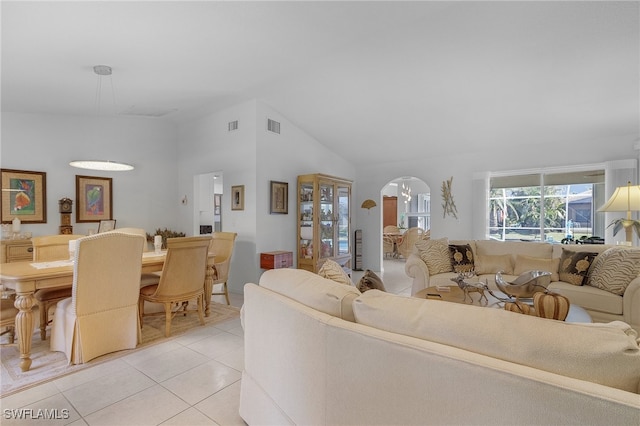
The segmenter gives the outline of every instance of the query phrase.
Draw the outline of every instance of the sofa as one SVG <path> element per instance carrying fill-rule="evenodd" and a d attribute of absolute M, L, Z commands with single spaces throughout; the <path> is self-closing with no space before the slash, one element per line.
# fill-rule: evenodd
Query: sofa
<path fill-rule="evenodd" d="M 450 280 L 459 274 L 455 270 L 474 269 L 478 276 L 467 280 L 487 283 L 490 289 L 497 290 L 495 272 L 507 270 L 503 277 L 508 283 L 527 270 L 541 269 L 552 273 L 548 289 L 567 297 L 571 303 L 583 307 L 591 316 L 594 322 L 624 321 L 640 333 L 640 249 L 600 244 L 576 244 L 566 245 L 526 241 L 450 240 L 441 238 L 433 240 L 420 240 L 415 246 L 405 265 L 406 274 L 413 279 L 411 295 L 427 287 L 442 285 L 456 285 Z M 617 267 L 620 255 L 625 255 L 626 269 Z M 579 273 L 570 273 L 569 269 L 581 266 L 581 261 L 584 265 Z M 597 277 L 595 270 L 602 271 L 614 268 L 613 274 L 600 273 Z M 457 265 L 453 257 L 454 252 L 464 258 Z M 605 282 L 601 287 L 593 286 L 591 281 Z M 466 255 L 461 248 L 469 246 L 472 252 Z M 569 253 L 575 253 L 572 264 Z M 586 257 L 580 253 L 587 253 L 594 257 Z M 567 272 L 562 275 L 563 263 Z"/>
<path fill-rule="evenodd" d="M 246 283 L 241 319 L 244 330 L 244 368 L 242 374 L 239 413 L 247 424 L 353 425 L 474 424 L 511 425 L 568 424 L 637 425 L 640 418 L 640 351 L 636 332 L 621 321 L 604 324 L 576 324 L 514 313 L 505 310 L 394 295 L 376 289 L 360 293 L 356 288 L 329 280 L 307 271 L 292 269 L 276 269 L 264 272 L 258 284 Z"/>

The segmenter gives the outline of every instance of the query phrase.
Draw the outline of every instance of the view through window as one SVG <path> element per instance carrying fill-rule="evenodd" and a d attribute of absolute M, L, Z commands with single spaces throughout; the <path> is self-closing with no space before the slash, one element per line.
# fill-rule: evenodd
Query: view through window
<path fill-rule="evenodd" d="M 578 172 L 491 177 L 489 204 L 489 238 L 503 241 L 508 240 L 524 240 L 558 242 L 580 242 L 603 233 L 603 214 L 596 212 L 598 205 L 594 200 L 599 199 L 599 195 L 604 189 L 604 170 Z"/>

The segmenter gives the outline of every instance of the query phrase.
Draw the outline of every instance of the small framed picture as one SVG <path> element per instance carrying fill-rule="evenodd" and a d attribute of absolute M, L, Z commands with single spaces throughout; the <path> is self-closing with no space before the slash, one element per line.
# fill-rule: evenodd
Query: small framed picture
<path fill-rule="evenodd" d="M 112 219 L 112 178 L 76 175 L 76 222 L 98 222 Z"/>
<path fill-rule="evenodd" d="M 284 182 L 270 181 L 270 214 L 288 214 L 288 183 Z"/>
<path fill-rule="evenodd" d="M 222 195 L 220 194 L 214 194 L 214 215 L 220 215 L 221 213 L 221 201 Z"/>
<path fill-rule="evenodd" d="M 231 186 L 231 210 L 244 210 L 244 185 Z"/>
<path fill-rule="evenodd" d="M 46 223 L 46 172 L 41 172 L 5 169 L 1 169 L 1 179 L 2 195 L 0 204 L 1 208 L 1 223 L 10 223 L 15 217 L 19 218 L 22 223 Z"/>
<path fill-rule="evenodd" d="M 116 220 L 101 220 L 99 224 L 98 233 L 101 233 L 114 230 L 116 225 Z"/>

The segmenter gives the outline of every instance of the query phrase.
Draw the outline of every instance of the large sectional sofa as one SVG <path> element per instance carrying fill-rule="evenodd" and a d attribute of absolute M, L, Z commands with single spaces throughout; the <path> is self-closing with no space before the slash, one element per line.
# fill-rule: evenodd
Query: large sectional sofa
<path fill-rule="evenodd" d="M 545 270 L 552 273 L 548 289 L 567 297 L 571 303 L 583 307 L 591 316 L 594 322 L 624 321 L 640 333 L 640 249 L 600 244 L 575 244 L 567 245 L 524 241 L 452 240 L 443 239 L 419 240 L 405 265 L 406 274 L 413 279 L 412 295 L 427 287 L 442 285 L 456 285 L 450 280 L 457 276 L 455 261 L 452 257 L 455 246 L 460 256 L 464 255 L 462 247 L 471 248 L 470 262 L 460 261 L 460 268 L 464 268 L 469 262 L 478 275 L 470 281 L 486 282 L 492 290 L 497 290 L 494 273 L 505 269 L 504 281 L 512 281 L 520 274 L 532 269 Z M 581 261 L 583 265 L 580 273 L 569 273 L 568 269 L 581 266 Z M 626 269 L 618 267 L 621 257 L 625 254 Z M 596 257 L 586 257 L 588 253 L 598 254 Z M 603 271 L 602 276 L 596 277 L 597 271 Z M 592 281 L 602 283 L 598 288 Z"/>
<path fill-rule="evenodd" d="M 640 353 L 636 331 L 620 321 L 607 324 L 576 324 L 514 313 L 505 310 L 388 294 L 379 290 L 359 291 L 354 287 L 326 279 L 307 271 L 291 269 L 277 269 L 264 272 L 258 284 L 245 284 L 242 317 L 245 359 L 241 385 L 240 414 L 248 424 L 355 425 L 470 424 L 513 425 L 568 424 L 637 425 L 640 418 Z"/>

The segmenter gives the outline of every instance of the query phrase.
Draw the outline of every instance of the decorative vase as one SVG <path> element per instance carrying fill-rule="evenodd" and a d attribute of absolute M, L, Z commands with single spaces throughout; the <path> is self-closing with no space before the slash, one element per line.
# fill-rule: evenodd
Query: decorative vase
<path fill-rule="evenodd" d="M 564 321 L 567 317 L 570 305 L 569 299 L 557 293 L 545 292 L 538 292 L 533 295 L 535 313 L 540 317 Z"/>

